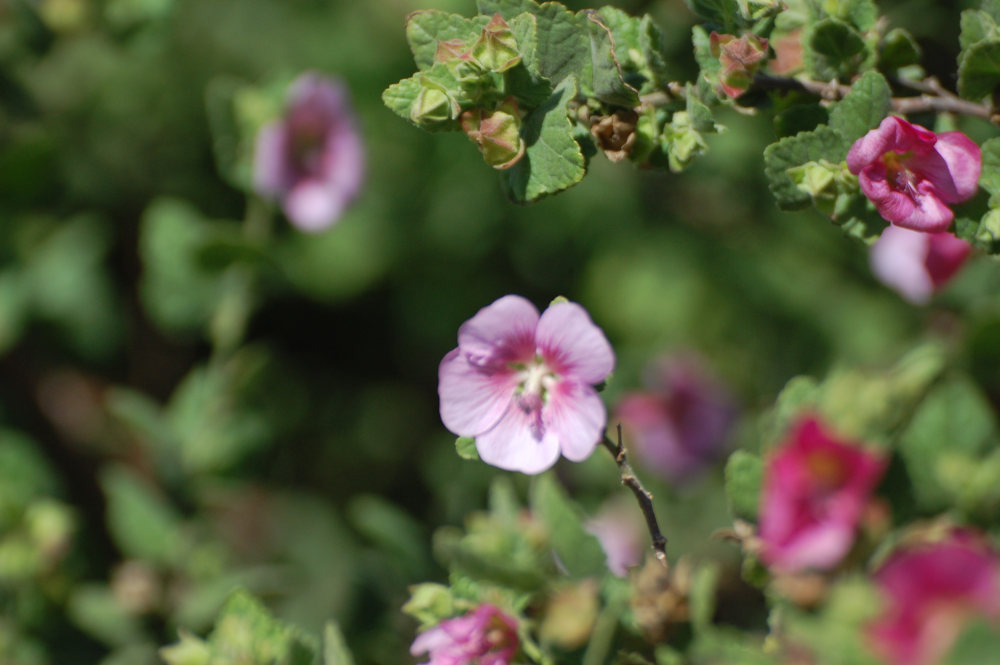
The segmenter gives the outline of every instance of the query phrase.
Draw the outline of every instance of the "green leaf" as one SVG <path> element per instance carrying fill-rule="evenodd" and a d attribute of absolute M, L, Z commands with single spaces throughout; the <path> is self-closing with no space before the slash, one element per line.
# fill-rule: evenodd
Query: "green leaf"
<path fill-rule="evenodd" d="M 823 4 L 823 9 L 827 11 L 829 15 L 849 23 L 862 32 L 866 32 L 872 29 L 875 25 L 879 15 L 878 9 L 873 0 L 826 0 Z"/>
<path fill-rule="evenodd" d="M 632 108 L 639 103 L 638 91 L 625 81 L 616 50 L 616 44 L 610 28 L 605 24 L 600 14 L 594 11 L 583 12 L 589 33 L 592 70 L 591 85 L 594 97 L 608 104 Z M 623 49 L 622 53 L 627 53 L 627 49 Z"/>
<path fill-rule="evenodd" d="M 692 10 L 723 33 L 736 33 L 741 23 L 741 17 L 738 0 L 687 0 L 687 3 Z"/>
<path fill-rule="evenodd" d="M 982 0 L 980 8 L 984 13 L 996 22 L 1000 23 L 1000 0 Z"/>
<path fill-rule="evenodd" d="M 810 195 L 798 187 L 787 173 L 788 169 L 814 161 L 825 160 L 835 163 L 841 162 L 845 157 L 850 144 L 835 130 L 828 126 L 821 126 L 811 132 L 803 132 L 791 137 L 786 137 L 767 147 L 764 152 L 765 173 L 769 181 L 769 186 L 780 208 L 787 210 L 799 209 L 812 203 Z"/>
<path fill-rule="evenodd" d="M 392 85 L 383 92 L 382 98 L 387 107 L 398 115 L 429 131 L 456 131 L 460 128 L 457 119 L 462 109 L 470 107 L 474 101 L 461 82 L 457 79 L 452 67 L 445 63 L 435 63 L 429 69 L 418 72 L 412 76 Z M 437 113 L 438 105 L 425 102 L 432 94 L 441 98 L 441 109 Z M 483 79 L 477 79 L 477 83 Z"/>
<path fill-rule="evenodd" d="M 576 94 L 576 80 L 570 77 L 562 83 L 548 100 L 525 117 L 522 128 L 522 136 L 527 146 L 525 156 L 512 167 L 502 173 L 504 188 L 510 198 L 521 203 L 534 201 L 544 196 L 566 189 L 582 180 L 586 172 L 583 154 L 573 135 L 567 107 Z"/>
<path fill-rule="evenodd" d="M 402 611 L 418 620 L 423 629 L 437 624 L 441 621 L 455 615 L 455 601 L 450 587 L 435 583 L 422 583 L 410 587 L 410 599 L 402 606 Z"/>
<path fill-rule="evenodd" d="M 598 540 L 585 529 L 578 510 L 570 501 L 551 472 L 533 478 L 530 495 L 530 503 L 532 510 L 548 528 L 553 548 L 560 561 L 573 577 L 599 576 L 606 572 L 606 557 Z"/>
<path fill-rule="evenodd" d="M 909 32 L 901 28 L 893 28 L 884 37 L 881 46 L 879 56 L 879 65 L 883 70 L 892 71 L 911 65 L 918 64 L 921 59 L 922 51 L 915 39 Z"/>
<path fill-rule="evenodd" d="M 716 594 L 721 574 L 720 565 L 714 562 L 709 562 L 699 566 L 695 572 L 692 579 L 689 600 L 692 629 L 698 633 L 704 633 L 711 629 L 712 621 L 716 608 Z"/>
<path fill-rule="evenodd" d="M 852 26 L 842 21 L 832 18 L 826 18 L 810 26 L 804 40 L 804 61 L 811 74 L 820 80 L 848 79 L 859 70 L 866 58 L 866 44 L 860 33 Z"/>
<path fill-rule="evenodd" d="M 997 654 L 1000 649 L 1000 634 L 995 627 L 980 617 L 966 625 L 945 657 L 940 661 L 942 665 L 979 665 L 994 662 Z"/>
<path fill-rule="evenodd" d="M 520 63 L 506 72 L 508 92 L 515 97 L 524 108 L 533 108 L 544 102 L 552 93 L 554 89 L 550 81 L 540 73 L 538 58 L 538 26 L 537 19 L 533 14 L 525 12 L 510 21 L 511 30 L 517 42 L 522 58 Z"/>
<path fill-rule="evenodd" d="M 489 16 L 478 16 L 469 18 L 439 10 L 419 10 L 410 14 L 406 21 L 406 36 L 417 66 L 421 70 L 429 69 L 433 64 L 439 41 L 459 40 L 467 46 L 479 36 L 483 27 L 489 22 Z"/>
<path fill-rule="evenodd" d="M 75 588 L 67 603 L 67 612 L 72 622 L 88 634 L 109 646 L 120 646 L 135 642 L 143 639 L 143 629 L 141 623 L 122 606 L 109 588 L 94 584 L 84 584 Z"/>
<path fill-rule="evenodd" d="M 995 208 L 1000 202 L 1000 137 L 994 137 L 984 142 L 981 147 L 982 157 L 982 168 L 979 180 L 979 184 L 991 195 L 990 205 Z"/>
<path fill-rule="evenodd" d="M 635 17 L 615 7 L 606 6 L 597 11 L 601 21 L 610 29 L 614 43 L 614 50 L 625 81 L 643 94 L 655 91 L 669 80 L 666 58 L 663 52 L 663 35 L 649 15 Z"/>
<path fill-rule="evenodd" d="M 477 5 L 481 14 L 500 13 L 504 19 L 510 21 L 523 12 L 528 12 L 534 15 L 537 21 L 537 60 L 539 72 L 557 87 L 566 77 L 573 75 L 585 81 L 590 59 L 588 29 L 583 20 L 558 2 L 546 2 L 539 5 L 531 0 L 478 0 Z"/>
<path fill-rule="evenodd" d="M 961 53 L 959 58 L 958 89 L 961 96 L 967 99 L 978 101 L 985 97 L 992 95 L 1000 82 L 1000 39 L 989 39 L 975 44 Z"/>
<path fill-rule="evenodd" d="M 455 442 L 456 452 L 462 459 L 473 460 L 478 460 L 479 456 L 475 444 L 475 439 L 471 437 L 458 437 Z"/>
<path fill-rule="evenodd" d="M 122 466 L 113 466 L 103 472 L 100 479 L 107 503 L 107 517 L 108 527 L 118 547 L 129 557 L 169 567 L 176 564 L 182 552 L 183 543 L 180 518 L 165 499 L 127 468 Z"/>
<path fill-rule="evenodd" d="M 317 658 L 317 649 L 315 644 L 297 629 L 275 619 L 261 603 L 245 591 L 237 591 L 229 599 L 221 611 L 209 640 L 214 654 L 213 665 L 313 665 Z"/>
<path fill-rule="evenodd" d="M 830 127 L 840 133 L 843 138 L 852 144 L 856 140 L 878 125 L 888 114 L 891 109 L 891 91 L 884 77 L 879 72 L 869 71 L 860 77 L 852 86 L 848 94 L 834 106 L 830 114 Z"/>
<path fill-rule="evenodd" d="M 762 459 L 758 455 L 742 450 L 738 450 L 729 456 L 725 469 L 725 488 L 731 514 L 736 518 L 756 522 L 764 472 Z"/>
<path fill-rule="evenodd" d="M 986 12 L 977 10 L 966 10 L 961 13 L 961 28 L 959 40 L 960 46 L 963 51 L 984 40 L 997 38 L 1000 34 L 995 21 Z"/>
<path fill-rule="evenodd" d="M 899 440 L 899 449 L 913 482 L 915 494 L 922 507 L 929 510 L 946 509 L 969 480 L 968 474 L 949 474 L 949 469 L 972 467 L 991 443 L 996 433 L 997 424 L 989 404 L 977 388 L 968 380 L 954 379 L 935 388 L 922 403 Z"/>
<path fill-rule="evenodd" d="M 326 624 L 324 629 L 323 650 L 323 665 L 355 665 L 355 661 L 347 645 L 343 635 L 336 622 L 331 621 Z"/>

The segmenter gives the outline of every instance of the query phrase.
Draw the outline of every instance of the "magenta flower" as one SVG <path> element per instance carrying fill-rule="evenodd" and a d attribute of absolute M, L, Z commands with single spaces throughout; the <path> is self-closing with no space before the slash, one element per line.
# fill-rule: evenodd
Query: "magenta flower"
<path fill-rule="evenodd" d="M 447 429 L 460 436 L 475 437 L 478 453 L 485 462 L 501 468 L 535 474 L 552 466 L 561 453 L 570 460 L 581 461 L 589 456 L 601 438 L 607 420 L 604 404 L 592 386 L 604 380 L 614 367 L 614 354 L 606 338 L 580 305 L 568 302 L 553 303 L 540 317 L 535 307 L 523 297 L 508 295 L 485 307 L 458 329 L 458 347 L 446 355 L 439 366 L 440 414 Z"/>
<path fill-rule="evenodd" d="M 260 195 L 280 201 L 283 211 L 291 223 L 303 231 L 320 231 L 336 222 L 361 189 L 364 167 L 364 151 L 346 88 L 341 84 L 311 71 L 298 77 L 289 88 L 287 106 L 284 116 L 262 128 L 257 136 L 254 163 L 254 187 Z"/>
<path fill-rule="evenodd" d="M 411 655 L 429 654 L 429 660 L 422 665 L 508 665 L 517 652 L 519 645 L 516 621 L 492 605 L 485 603 L 466 615 L 442 621 L 436 626 L 418 635 L 410 647 Z"/>
<path fill-rule="evenodd" d="M 585 523 L 586 530 L 597 538 L 605 552 L 608 569 L 617 577 L 626 577 L 629 568 L 636 566 L 641 562 L 646 540 L 644 527 L 638 520 L 638 512 L 633 502 L 625 503 L 615 500 L 610 500 L 603 505 L 596 516 Z"/>
<path fill-rule="evenodd" d="M 646 378 L 647 391 L 625 394 L 616 410 L 616 415 L 634 438 L 636 454 L 647 464 L 673 483 L 690 482 L 723 452 L 728 434 L 737 414 L 734 401 L 726 388 L 710 377 L 695 358 L 678 356 L 657 361 Z"/>
<path fill-rule="evenodd" d="M 763 545 L 762 556 L 767 565 L 784 572 L 795 572 L 810 568 L 827 569 L 837 564 L 852 546 L 857 525 L 870 495 L 885 470 L 886 461 L 853 444 L 835 439 L 811 416 L 796 424 L 782 445 L 767 461 L 760 513 L 759 534 Z"/>
<path fill-rule="evenodd" d="M 970 532 L 955 532 L 946 541 L 907 548 L 897 552 L 875 573 L 874 578 L 885 599 L 882 615 L 871 625 L 869 634 L 877 651 L 892 665 L 927 665 L 938 662 L 950 649 L 962 629 L 965 619 L 978 614 L 997 620 L 1000 616 L 1000 559 L 983 541 Z"/>
<path fill-rule="evenodd" d="M 976 193 L 981 166 L 981 152 L 978 146 L 961 132 L 947 132 L 938 134 L 895 116 L 888 116 L 874 129 L 856 141 L 847 154 L 847 164 L 850 171 L 857 176 L 862 190 L 885 220 L 902 227 L 925 232 L 946 232 L 954 217 L 949 205 L 967 200 Z"/>
<path fill-rule="evenodd" d="M 923 304 L 929 301 L 930 297 L 956 274 L 972 251 L 972 245 L 948 232 L 926 233 L 889 225 L 883 232 L 880 238 L 871 248 L 869 257 L 873 274 L 882 282 L 899 293 L 905 299 L 916 304 Z"/>

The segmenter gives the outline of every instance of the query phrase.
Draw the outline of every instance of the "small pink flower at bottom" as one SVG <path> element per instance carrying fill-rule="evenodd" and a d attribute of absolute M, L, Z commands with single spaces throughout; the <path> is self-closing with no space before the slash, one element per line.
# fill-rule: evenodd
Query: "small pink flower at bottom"
<path fill-rule="evenodd" d="M 892 665 L 930 665 L 938 662 L 949 651 L 968 618 L 978 614 L 994 620 L 1000 619 L 1000 559 L 983 541 L 970 532 L 956 532 L 943 542 L 924 544 L 897 551 L 873 576 L 886 602 L 882 614 L 870 627 L 869 634 L 877 651 Z"/>
<path fill-rule="evenodd" d="M 430 658 L 422 665 L 508 665 L 517 652 L 519 645 L 516 621 L 491 604 L 483 604 L 466 615 L 446 620 L 418 635 L 411 646 L 410 653 L 416 657 L 426 653 Z"/>
<path fill-rule="evenodd" d="M 981 149 L 963 133 L 955 131 L 938 134 L 895 116 L 888 116 L 874 129 L 856 141 L 845 158 L 850 172 L 858 176 L 860 187 L 885 220 L 902 227 L 925 232 L 940 232 L 948 229 L 954 217 L 949 205 L 967 200 L 977 192 L 981 163 Z"/>
<path fill-rule="evenodd" d="M 287 108 L 283 117 L 263 127 L 257 135 L 254 160 L 254 187 L 260 195 L 280 201 L 283 211 L 292 224 L 304 231 L 320 231 L 336 222 L 361 189 L 364 167 L 364 150 L 346 88 L 341 84 L 311 71 L 298 77 L 289 87 Z"/>
<path fill-rule="evenodd" d="M 948 232 L 926 233 L 889 225 L 871 248 L 869 257 L 873 274 L 882 282 L 899 293 L 905 299 L 915 304 L 923 304 L 929 301 L 931 296 L 956 274 L 972 251 L 972 245 Z"/>
<path fill-rule="evenodd" d="M 573 461 L 581 461 L 589 456 L 601 439 L 606 422 L 606 412 L 602 400 L 592 386 L 602 382 L 614 368 L 614 354 L 606 338 L 580 305 L 568 302 L 553 303 L 541 316 L 532 304 L 520 296 L 508 295 L 485 307 L 458 329 L 458 347 L 446 355 L 439 365 L 440 415 L 445 426 L 458 436 L 475 437 L 477 450 L 483 461 L 500 468 L 534 474 L 550 468 L 561 454 Z"/>
<path fill-rule="evenodd" d="M 710 376 L 695 357 L 675 356 L 660 359 L 650 369 L 645 381 L 648 391 L 625 394 L 614 413 L 634 439 L 637 456 L 671 483 L 678 484 L 691 483 L 699 477 L 699 473 L 722 455 L 728 435 L 737 415 L 735 402 L 727 389 Z"/>
<path fill-rule="evenodd" d="M 760 512 L 759 528 L 763 560 L 774 569 L 788 573 L 811 569 L 828 569 L 837 564 L 849 550 L 854 540 L 855 531 L 871 493 L 884 473 L 887 462 L 855 444 L 836 439 L 812 417 L 798 421 L 784 442 L 767 461 Z"/>

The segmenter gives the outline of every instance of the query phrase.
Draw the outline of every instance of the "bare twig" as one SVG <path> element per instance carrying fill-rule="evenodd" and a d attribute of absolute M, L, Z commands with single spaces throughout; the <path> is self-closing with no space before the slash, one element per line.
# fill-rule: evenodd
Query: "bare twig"
<path fill-rule="evenodd" d="M 652 502 L 653 496 L 649 491 L 645 489 L 635 474 L 627 458 L 626 450 L 622 441 L 622 429 L 620 423 L 617 427 L 617 444 L 613 442 L 605 435 L 602 440 L 602 444 L 612 455 L 619 469 L 621 484 L 629 488 L 635 496 L 645 519 L 652 541 L 652 546 L 656 559 L 663 565 L 667 566 L 666 550 L 667 540 L 660 530 Z"/>

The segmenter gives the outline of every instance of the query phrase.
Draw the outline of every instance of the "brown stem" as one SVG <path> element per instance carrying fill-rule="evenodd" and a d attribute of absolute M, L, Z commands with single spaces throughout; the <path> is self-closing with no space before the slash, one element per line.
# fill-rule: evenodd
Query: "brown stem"
<path fill-rule="evenodd" d="M 618 467 L 621 484 L 629 488 L 635 496 L 645 519 L 647 527 L 652 539 L 652 546 L 656 559 L 665 566 L 667 565 L 666 550 L 667 540 L 660 530 L 652 502 L 653 496 L 649 491 L 645 489 L 635 474 L 627 458 L 626 450 L 622 441 L 622 428 L 620 423 L 617 427 L 617 444 L 613 442 L 605 435 L 602 440 L 602 444 L 612 455 Z"/>

